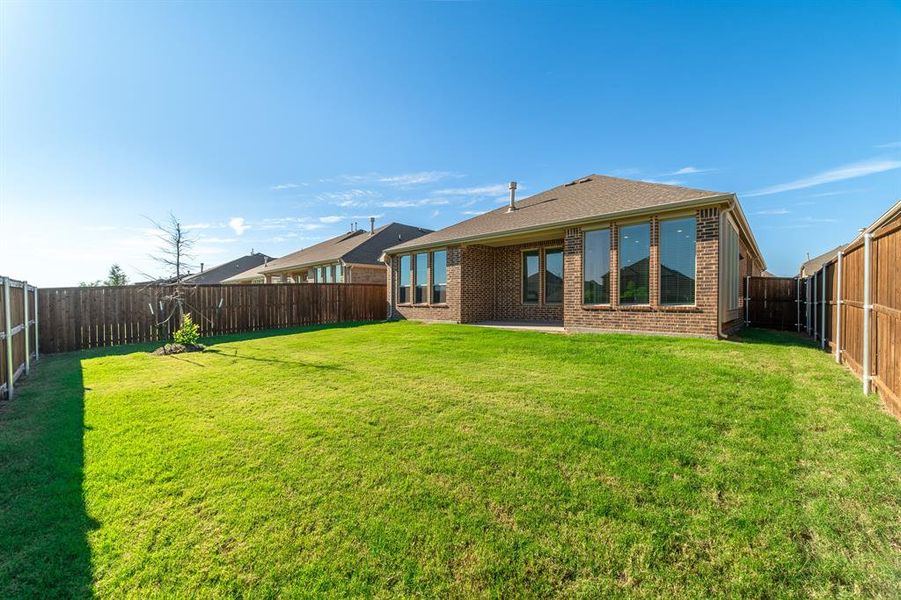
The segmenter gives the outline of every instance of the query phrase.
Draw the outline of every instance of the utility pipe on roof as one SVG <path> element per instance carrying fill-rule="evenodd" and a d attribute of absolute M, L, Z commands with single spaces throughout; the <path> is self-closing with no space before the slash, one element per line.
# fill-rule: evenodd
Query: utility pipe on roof
<path fill-rule="evenodd" d="M 863 340 L 862 373 L 863 391 L 866 396 L 870 393 L 870 314 L 872 309 L 871 300 L 871 279 L 870 275 L 871 249 L 872 233 L 864 233 L 864 285 L 863 314 Z"/>
<path fill-rule="evenodd" d="M 835 359 L 837 363 L 841 364 L 841 319 L 842 297 L 842 261 L 843 253 L 840 249 L 837 254 L 836 273 L 836 305 L 835 330 Z"/>

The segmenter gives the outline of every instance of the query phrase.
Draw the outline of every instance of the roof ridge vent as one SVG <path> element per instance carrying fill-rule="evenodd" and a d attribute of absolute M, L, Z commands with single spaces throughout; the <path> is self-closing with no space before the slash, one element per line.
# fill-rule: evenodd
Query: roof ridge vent
<path fill-rule="evenodd" d="M 588 182 L 592 180 L 591 177 L 586 177 L 579 180 L 578 183 L 584 183 Z"/>

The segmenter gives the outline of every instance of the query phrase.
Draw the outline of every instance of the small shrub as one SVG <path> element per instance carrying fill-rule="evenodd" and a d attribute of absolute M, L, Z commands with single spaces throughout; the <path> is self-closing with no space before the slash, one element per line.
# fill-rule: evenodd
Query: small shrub
<path fill-rule="evenodd" d="M 190 313 L 183 315 L 182 327 L 174 333 L 173 339 L 176 344 L 181 344 L 185 346 L 193 346 L 198 345 L 200 337 L 200 332 L 199 325 L 193 322 Z"/>

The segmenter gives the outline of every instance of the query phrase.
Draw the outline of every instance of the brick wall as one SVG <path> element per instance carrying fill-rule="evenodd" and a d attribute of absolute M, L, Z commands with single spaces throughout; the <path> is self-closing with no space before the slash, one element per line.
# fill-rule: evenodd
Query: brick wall
<path fill-rule="evenodd" d="M 346 274 L 347 283 L 378 284 L 384 284 L 386 280 L 386 268 L 382 266 L 372 266 L 352 265 L 349 270 L 349 278 Z"/>
<path fill-rule="evenodd" d="M 618 262 L 619 235 L 617 223 L 611 225 L 611 285 L 611 304 L 604 306 L 582 306 L 582 230 L 578 228 L 567 229 L 565 241 L 565 257 L 564 324 L 568 329 L 582 330 L 629 331 L 713 336 L 717 335 L 719 213 L 715 207 L 696 211 L 696 289 L 694 306 L 660 306 L 659 301 L 659 277 L 658 256 L 659 224 L 656 217 L 650 219 L 651 228 L 649 306 L 622 306 L 618 304 L 619 289 L 618 272 L 614 269 Z"/>
<path fill-rule="evenodd" d="M 447 247 L 447 285 L 446 290 L 447 300 L 445 304 L 417 304 L 397 305 L 395 299 L 397 291 L 400 260 L 400 256 L 392 256 L 387 269 L 388 319 L 409 319 L 429 321 L 440 321 L 461 322 L 461 305 L 460 301 L 461 291 L 461 263 L 462 249 L 458 246 Z M 428 281 L 432 280 L 431 254 L 429 254 Z"/>
<path fill-rule="evenodd" d="M 583 306 L 582 301 L 582 250 L 583 232 L 581 228 L 569 228 L 562 239 L 499 247 L 473 246 L 447 248 L 447 303 L 443 305 L 394 305 L 399 257 L 393 257 L 388 272 L 388 299 L 391 318 L 468 322 L 492 320 L 562 321 L 568 330 L 628 331 L 715 337 L 718 333 L 720 211 L 715 207 L 696 210 L 696 273 L 695 304 L 691 306 L 664 306 L 659 304 L 659 223 L 657 217 L 650 217 L 650 251 L 649 304 L 645 306 L 621 306 L 618 302 L 618 262 L 619 228 L 617 223 L 611 223 L 611 304 L 603 306 Z M 522 250 L 562 247 L 564 251 L 564 301 L 562 305 L 545 304 L 542 276 L 541 302 L 537 304 L 522 304 Z M 726 332 L 743 324 L 742 309 L 725 314 Z M 759 275 L 759 266 L 744 260 L 746 272 Z M 544 251 L 539 253 L 541 274 L 544 268 Z M 749 257 L 748 248 L 742 243 L 741 254 Z"/>
<path fill-rule="evenodd" d="M 545 264 L 544 248 L 564 248 L 564 239 L 557 240 L 546 241 L 494 248 L 495 262 L 497 266 L 495 290 L 495 320 L 563 322 L 563 304 L 545 304 L 545 294 L 543 277 Z M 522 251 L 539 249 L 539 271 L 542 275 L 540 285 L 540 302 L 536 304 L 523 304 L 522 299 L 523 264 Z"/>

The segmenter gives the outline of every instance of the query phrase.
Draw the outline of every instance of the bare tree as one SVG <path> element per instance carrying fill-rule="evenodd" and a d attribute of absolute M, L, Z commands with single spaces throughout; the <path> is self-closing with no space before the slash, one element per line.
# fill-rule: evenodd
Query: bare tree
<path fill-rule="evenodd" d="M 164 323 L 177 313 L 179 324 L 183 320 L 186 294 L 183 279 L 193 267 L 192 262 L 195 258 L 192 251 L 197 239 L 188 233 L 175 215 L 170 213 L 167 221 L 161 223 L 148 218 L 154 227 L 156 236 L 161 243 L 157 252 L 149 256 L 162 268 L 164 275 L 162 283 L 169 283 L 168 292 L 162 298 L 168 306 L 172 307 L 165 316 L 160 314 L 161 319 L 160 324 Z"/>
<path fill-rule="evenodd" d="M 182 278 L 194 266 L 190 263 L 195 257 L 192 252 L 196 239 L 185 231 L 181 223 L 174 214 L 170 213 L 168 221 L 163 223 L 150 220 L 156 231 L 156 237 L 160 240 L 161 244 L 157 253 L 150 257 L 161 266 L 165 273 L 174 283 L 178 283 Z"/>

